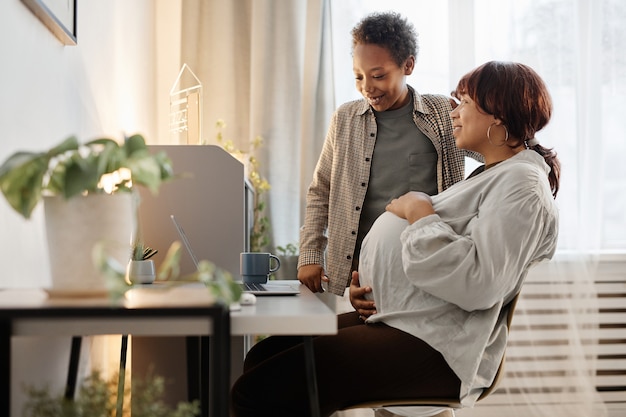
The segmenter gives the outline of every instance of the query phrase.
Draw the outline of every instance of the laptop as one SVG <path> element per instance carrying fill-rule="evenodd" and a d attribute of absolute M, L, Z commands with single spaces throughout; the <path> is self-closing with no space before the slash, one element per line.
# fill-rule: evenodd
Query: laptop
<path fill-rule="evenodd" d="M 300 291 L 299 287 L 301 283 L 295 283 L 292 281 L 270 281 L 261 284 L 257 283 L 240 283 L 244 292 L 256 295 L 298 295 Z M 198 260 L 193 251 L 184 230 L 176 219 L 174 215 L 169 215 L 181 239 L 186 250 L 190 256 L 197 269 L 198 266 Z"/>

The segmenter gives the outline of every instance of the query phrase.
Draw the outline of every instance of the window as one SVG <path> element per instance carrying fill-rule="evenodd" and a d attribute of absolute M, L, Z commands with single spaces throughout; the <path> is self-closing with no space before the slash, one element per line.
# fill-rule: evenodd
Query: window
<path fill-rule="evenodd" d="M 351 27 L 369 12 L 391 10 L 400 12 L 413 22 L 419 34 L 420 50 L 415 72 L 407 81 L 421 93 L 449 93 L 463 73 L 488 60 L 511 60 L 525 63 L 533 67 L 548 84 L 554 103 L 553 117 L 549 125 L 536 136 L 543 145 L 556 148 L 563 165 L 561 187 L 557 201 L 561 209 L 559 250 L 611 253 L 626 253 L 626 129 L 621 122 L 624 116 L 618 99 L 626 94 L 626 30 L 622 29 L 626 18 L 626 2 L 619 0 L 581 1 L 565 0 L 482 0 L 414 1 L 388 0 L 380 7 L 380 2 L 357 0 L 331 0 L 336 94 L 336 102 L 340 103 L 360 97 L 355 89 L 351 68 Z"/>

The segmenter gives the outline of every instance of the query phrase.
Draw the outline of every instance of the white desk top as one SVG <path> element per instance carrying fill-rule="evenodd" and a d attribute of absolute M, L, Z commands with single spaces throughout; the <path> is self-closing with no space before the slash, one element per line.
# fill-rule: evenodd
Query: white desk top
<path fill-rule="evenodd" d="M 231 312 L 231 333 L 235 335 L 258 334 L 289 335 L 302 335 L 304 329 L 306 334 L 316 335 L 337 333 L 337 318 L 335 313 L 304 285 L 300 285 L 300 294 L 295 296 L 256 296 L 256 305 L 248 306 L 242 306 L 241 310 Z M 294 281 L 281 281 L 285 283 L 289 282 L 294 285 Z"/>
<path fill-rule="evenodd" d="M 289 335 L 309 335 L 332 334 L 337 333 L 337 323 L 336 314 L 304 286 L 301 286 L 301 294 L 296 296 L 257 296 L 256 304 L 251 306 L 242 306 L 241 310 L 231 312 L 231 335 L 260 334 Z M 49 298 L 45 291 L 38 289 L 14 289 L 0 290 L 0 309 L 4 308 L 111 307 L 139 308 L 144 307 L 190 307 L 211 305 L 212 299 L 208 291 L 193 284 L 163 291 L 159 290 L 129 291 L 126 299 L 114 304 L 108 298 Z M 170 335 L 206 334 L 211 332 L 210 324 L 198 317 L 183 318 L 185 324 L 181 326 L 181 318 L 145 318 L 129 320 L 125 319 L 103 319 L 91 318 L 82 320 L 78 317 L 63 327 L 58 319 L 36 318 L 19 319 L 15 321 L 14 334 L 27 335 L 62 335 L 117 334 L 122 323 L 126 333 L 149 335 L 161 335 L 168 326 L 166 333 Z"/>

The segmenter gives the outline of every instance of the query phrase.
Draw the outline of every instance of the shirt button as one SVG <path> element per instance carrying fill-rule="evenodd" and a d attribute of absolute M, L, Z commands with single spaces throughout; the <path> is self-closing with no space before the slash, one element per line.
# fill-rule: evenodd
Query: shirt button
<path fill-rule="evenodd" d="M 369 159 L 371 158 L 367 157 L 366 156 L 365 161 L 369 162 L 371 160 Z"/>
<path fill-rule="evenodd" d="M 360 211 L 360 207 L 358 206 L 356 207 L 355 208 L 356 211 Z"/>
<path fill-rule="evenodd" d="M 370 137 L 374 137 L 375 135 L 375 133 L 370 133 Z"/>
<path fill-rule="evenodd" d="M 352 258 L 352 256 L 348 255 L 347 258 L 349 260 L 353 259 Z"/>
<path fill-rule="evenodd" d="M 362 187 L 365 187 L 366 185 L 365 181 L 364 183 L 363 181 L 361 184 Z"/>
<path fill-rule="evenodd" d="M 351 233 L 352 235 L 356 235 L 356 231 L 352 231 Z"/>

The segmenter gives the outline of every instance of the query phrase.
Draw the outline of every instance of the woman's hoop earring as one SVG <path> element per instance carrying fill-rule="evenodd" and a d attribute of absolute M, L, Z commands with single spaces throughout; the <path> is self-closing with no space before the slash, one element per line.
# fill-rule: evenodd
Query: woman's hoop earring
<path fill-rule="evenodd" d="M 508 129 L 505 125 L 501 125 L 505 130 L 505 138 L 504 142 L 498 145 L 495 145 L 491 140 L 490 135 L 490 131 L 492 126 L 496 125 L 496 123 L 492 123 L 488 128 L 487 133 L 487 138 L 490 144 L 494 146 L 503 146 L 508 141 L 509 135 Z"/>

